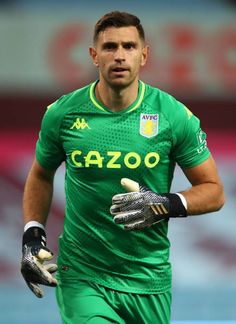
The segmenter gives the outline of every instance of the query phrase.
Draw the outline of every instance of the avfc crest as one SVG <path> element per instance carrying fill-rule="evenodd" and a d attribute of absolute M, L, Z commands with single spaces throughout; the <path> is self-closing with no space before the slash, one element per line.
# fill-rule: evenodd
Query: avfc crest
<path fill-rule="evenodd" d="M 145 137 L 150 138 L 156 136 L 158 133 L 159 115 L 157 114 L 141 114 L 140 117 L 140 134 Z"/>

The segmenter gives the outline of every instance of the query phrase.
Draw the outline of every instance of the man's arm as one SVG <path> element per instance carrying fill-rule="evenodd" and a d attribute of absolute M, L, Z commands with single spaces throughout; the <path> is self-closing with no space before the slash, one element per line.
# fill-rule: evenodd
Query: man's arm
<path fill-rule="evenodd" d="M 215 162 L 213 158 L 209 157 L 206 161 L 195 167 L 183 170 L 186 176 L 192 185 L 192 187 L 185 191 L 180 193 L 186 198 L 187 204 L 187 215 L 198 215 L 202 214 L 216 211 L 220 209 L 224 204 L 224 191 L 222 183 L 219 177 Z"/>
<path fill-rule="evenodd" d="M 24 225 L 30 221 L 37 221 L 45 226 L 48 214 L 51 204 L 53 192 L 53 182 L 55 170 L 50 170 L 44 169 L 35 159 L 27 178 L 24 191 L 23 202 L 23 209 Z"/>
<path fill-rule="evenodd" d="M 46 246 L 46 235 L 44 226 L 45 226 L 52 199 L 53 189 L 53 182 L 55 170 L 52 171 L 45 169 L 35 160 L 30 171 L 26 181 L 23 200 L 23 210 L 25 227 L 22 242 L 22 251 L 21 272 L 28 286 L 36 296 L 40 298 L 43 297 L 43 291 L 40 286 L 40 284 L 53 287 L 57 285 L 57 281 L 52 275 L 57 269 L 57 264 L 43 264 L 44 262 L 53 259 L 53 254 Z"/>
<path fill-rule="evenodd" d="M 137 230 L 152 226 L 163 220 L 167 220 L 171 217 L 185 217 L 189 215 L 197 215 L 211 212 L 219 210 L 224 205 L 224 196 L 223 187 L 218 175 L 214 160 L 211 156 L 206 161 L 195 167 L 183 170 L 193 187 L 183 192 L 179 193 L 156 193 L 145 187 L 140 186 L 138 183 L 129 179 L 122 179 L 121 183 L 129 193 L 115 195 L 112 200 L 111 213 L 114 217 L 115 223 L 124 225 L 124 230 Z"/>

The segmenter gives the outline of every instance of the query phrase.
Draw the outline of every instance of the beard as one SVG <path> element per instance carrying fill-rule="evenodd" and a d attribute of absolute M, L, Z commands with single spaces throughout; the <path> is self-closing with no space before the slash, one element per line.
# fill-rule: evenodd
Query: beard
<path fill-rule="evenodd" d="M 102 78 L 108 86 L 114 90 L 122 90 L 129 87 L 130 85 L 138 79 L 138 74 L 132 73 L 131 72 L 129 69 L 124 75 L 122 74 L 119 75 L 119 73 L 115 75 L 113 75 L 112 71 L 109 71 L 109 73 L 100 73 L 100 80 L 102 76 Z"/>

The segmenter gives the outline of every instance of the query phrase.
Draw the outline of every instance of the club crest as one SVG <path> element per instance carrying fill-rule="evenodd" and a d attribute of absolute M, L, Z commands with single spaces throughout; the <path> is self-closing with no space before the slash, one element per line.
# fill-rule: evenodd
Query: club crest
<path fill-rule="evenodd" d="M 150 138 L 156 136 L 158 133 L 159 115 L 157 114 L 141 114 L 140 117 L 140 134 L 145 137 Z"/>

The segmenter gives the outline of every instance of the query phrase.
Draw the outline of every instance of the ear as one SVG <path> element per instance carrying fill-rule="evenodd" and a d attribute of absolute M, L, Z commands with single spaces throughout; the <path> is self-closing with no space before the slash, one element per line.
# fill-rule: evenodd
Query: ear
<path fill-rule="evenodd" d="M 95 48 L 94 47 L 90 47 L 89 49 L 89 53 L 93 61 L 93 63 L 97 68 L 99 65 L 97 59 L 97 52 Z"/>
<path fill-rule="evenodd" d="M 145 65 L 147 61 L 150 48 L 147 44 L 146 46 L 143 47 L 142 52 L 141 66 L 144 66 Z"/>

